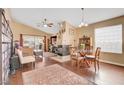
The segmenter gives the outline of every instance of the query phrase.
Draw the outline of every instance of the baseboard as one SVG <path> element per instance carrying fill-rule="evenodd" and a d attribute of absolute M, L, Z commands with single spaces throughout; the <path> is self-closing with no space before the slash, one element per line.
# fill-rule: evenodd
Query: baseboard
<path fill-rule="evenodd" d="M 118 63 L 119 62 L 115 62 L 104 60 L 101 59 L 100 62 L 107 63 L 115 65 L 122 66 L 124 67 L 124 64 Z"/>

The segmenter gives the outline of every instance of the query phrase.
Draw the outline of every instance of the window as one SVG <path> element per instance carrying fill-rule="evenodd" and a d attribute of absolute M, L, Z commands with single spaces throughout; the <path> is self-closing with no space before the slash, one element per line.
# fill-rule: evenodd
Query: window
<path fill-rule="evenodd" d="M 43 48 L 44 42 L 43 44 L 44 37 L 39 36 L 27 35 L 23 35 L 23 45 L 24 47 L 28 47 L 36 49 L 43 49 Z"/>
<path fill-rule="evenodd" d="M 119 25 L 112 26 L 100 28 L 95 29 L 95 49 L 97 47 L 101 47 L 101 51 L 103 52 L 118 53 L 122 53 L 122 25 L 121 24 Z"/>

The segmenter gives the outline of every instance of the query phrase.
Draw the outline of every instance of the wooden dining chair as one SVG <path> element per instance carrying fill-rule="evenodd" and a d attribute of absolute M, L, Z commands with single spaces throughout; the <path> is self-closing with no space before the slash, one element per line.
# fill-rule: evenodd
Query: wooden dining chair
<path fill-rule="evenodd" d="M 86 60 L 85 57 L 87 55 L 92 55 L 93 53 L 93 46 L 89 46 L 84 49 L 80 51 L 79 52 L 79 53 L 82 58 L 81 57 L 78 61 L 78 68 L 80 68 L 81 64 L 85 62 L 85 67 L 89 67 L 89 62 L 88 61 L 84 61 Z"/>
<path fill-rule="evenodd" d="M 74 66 L 78 66 L 78 61 L 82 58 L 77 50 L 77 48 L 75 47 L 70 47 L 70 55 L 71 65 Z"/>
<path fill-rule="evenodd" d="M 97 47 L 95 54 L 96 55 L 86 55 L 84 59 L 85 59 L 85 61 L 92 63 L 94 63 L 95 73 L 96 71 L 97 67 L 99 71 L 99 60 L 101 49 L 100 47 Z"/>
<path fill-rule="evenodd" d="M 70 57 L 72 66 L 77 65 L 77 58 L 78 58 L 76 50 L 77 50 L 76 47 L 72 47 L 68 48 L 70 49 Z"/>

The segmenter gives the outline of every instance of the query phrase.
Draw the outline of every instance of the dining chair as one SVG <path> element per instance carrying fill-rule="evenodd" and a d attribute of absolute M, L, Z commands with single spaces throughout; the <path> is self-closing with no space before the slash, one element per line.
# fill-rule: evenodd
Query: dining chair
<path fill-rule="evenodd" d="M 79 55 L 77 51 L 77 48 L 75 47 L 70 47 L 70 53 L 71 65 L 73 66 L 77 66 Z"/>
<path fill-rule="evenodd" d="M 35 61 L 35 57 L 33 56 L 23 56 L 22 50 L 18 49 L 17 51 L 21 65 L 22 65 L 22 69 L 23 67 L 23 65 L 28 63 L 32 63 L 32 69 Z"/>
<path fill-rule="evenodd" d="M 92 55 L 93 53 L 93 46 L 87 46 L 89 47 L 85 47 L 85 49 L 80 50 L 79 53 L 82 58 L 81 57 L 78 61 L 78 68 L 80 68 L 80 65 L 85 62 L 85 67 L 89 67 L 89 62 L 88 61 L 84 61 L 86 60 L 85 56 L 88 55 Z"/>
<path fill-rule="evenodd" d="M 76 47 L 69 47 L 70 55 L 74 55 L 76 53 L 77 49 Z"/>
<path fill-rule="evenodd" d="M 102 48 L 98 47 L 97 48 L 95 52 L 95 55 L 85 55 L 84 60 L 85 58 L 85 62 L 95 63 L 94 64 L 95 72 L 96 72 L 97 67 L 99 71 L 99 60 L 101 49 Z"/>

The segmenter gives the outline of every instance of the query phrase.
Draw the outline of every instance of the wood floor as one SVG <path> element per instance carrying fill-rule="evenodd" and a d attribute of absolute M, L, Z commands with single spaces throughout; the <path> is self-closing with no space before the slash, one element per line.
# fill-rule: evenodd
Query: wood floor
<path fill-rule="evenodd" d="M 122 67 L 114 65 L 103 63 L 101 61 L 100 65 L 100 69 L 99 72 L 95 73 L 93 66 L 90 67 L 92 68 L 80 67 L 80 69 L 79 69 L 76 67 L 71 65 L 71 62 L 60 63 L 50 59 L 51 58 L 45 57 L 47 58 L 39 59 L 37 61 L 35 67 L 35 69 L 41 68 L 47 66 L 54 64 L 58 64 L 66 68 L 79 75 L 85 78 L 90 82 L 92 82 L 92 84 L 104 84 L 102 85 L 106 84 L 104 85 L 108 84 L 111 85 L 115 84 L 114 85 L 118 84 L 121 85 L 119 84 L 123 85 L 124 83 L 124 67 Z M 13 85 L 21 85 L 23 84 L 22 77 L 22 72 L 29 71 L 31 71 L 32 70 L 31 65 L 32 64 L 26 64 L 28 65 L 24 65 L 23 71 L 21 68 L 17 70 L 15 74 L 14 75 L 10 75 L 10 84 Z"/>

